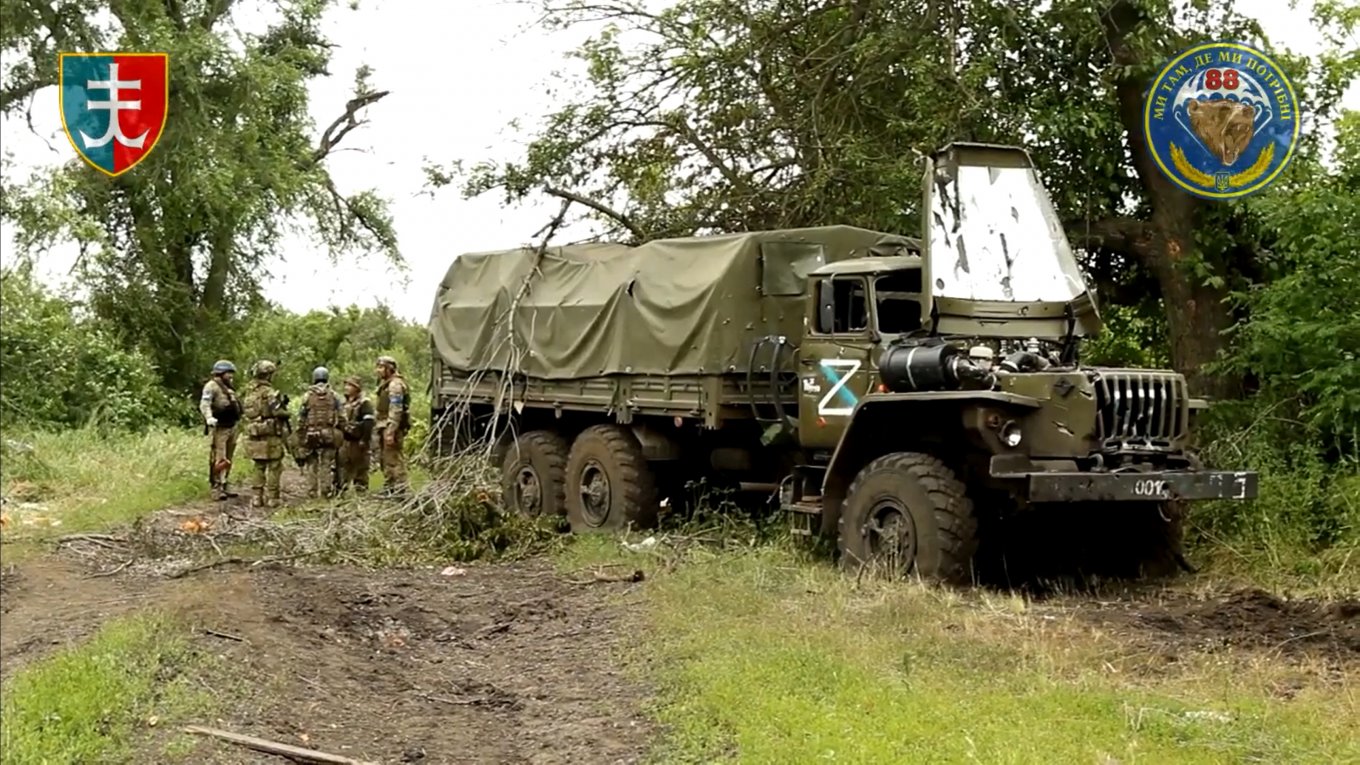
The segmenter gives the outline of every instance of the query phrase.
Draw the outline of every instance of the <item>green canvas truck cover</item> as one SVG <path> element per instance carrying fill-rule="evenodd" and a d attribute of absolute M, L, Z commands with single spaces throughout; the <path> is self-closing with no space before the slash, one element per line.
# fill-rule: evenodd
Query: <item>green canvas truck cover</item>
<path fill-rule="evenodd" d="M 622 374 L 653 375 L 696 375 L 746 372 L 753 341 L 765 335 L 786 335 L 795 341 L 802 336 L 807 273 L 823 264 L 856 257 L 918 253 L 918 241 L 845 225 L 657 240 L 634 247 L 604 243 L 547 247 L 540 260 L 536 247 L 467 254 L 455 258 L 438 288 L 429 326 L 437 356 L 448 367 L 465 372 L 508 369 L 536 378 L 563 380 Z"/>

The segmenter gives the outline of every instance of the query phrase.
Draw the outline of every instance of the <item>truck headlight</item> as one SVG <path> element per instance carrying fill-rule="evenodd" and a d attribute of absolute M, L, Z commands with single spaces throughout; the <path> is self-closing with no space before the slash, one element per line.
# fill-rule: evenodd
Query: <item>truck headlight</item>
<path fill-rule="evenodd" d="M 1022 434 L 1021 427 L 1015 421 L 1007 421 L 1000 429 L 999 434 L 1002 441 L 1007 447 L 1014 448 L 1020 445 L 1022 441 Z"/>

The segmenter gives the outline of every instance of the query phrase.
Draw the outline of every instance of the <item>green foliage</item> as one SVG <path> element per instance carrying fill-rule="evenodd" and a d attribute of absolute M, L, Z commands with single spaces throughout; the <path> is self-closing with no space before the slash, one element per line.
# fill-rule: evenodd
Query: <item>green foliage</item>
<path fill-rule="evenodd" d="M 1260 499 L 1248 506 L 1210 505 L 1196 515 L 1200 533 L 1208 542 L 1238 550 L 1237 557 L 1275 568 L 1285 565 L 1298 575 L 1321 576 L 1345 569 L 1347 556 L 1360 549 L 1360 361 L 1360 253 L 1356 233 L 1360 228 L 1360 112 L 1346 112 L 1337 122 L 1336 165 L 1330 169 L 1315 160 L 1302 159 L 1286 179 L 1251 202 L 1274 244 L 1262 259 L 1270 280 L 1233 296 L 1249 317 L 1235 326 L 1227 356 L 1218 366 L 1219 373 L 1247 376 L 1258 389 L 1248 401 L 1219 404 L 1206 424 L 1206 458 L 1215 465 L 1247 465 L 1261 473 Z"/>
<path fill-rule="evenodd" d="M 629 239 L 839 223 L 910 234 L 920 232 L 921 156 L 952 140 L 1023 144 L 1030 149 L 1072 241 L 1080 247 L 1103 304 L 1135 305 L 1151 294 L 1164 297 L 1170 362 L 1198 393 L 1231 394 L 1237 385 L 1200 374 L 1222 347 L 1218 330 L 1233 323 L 1222 297 L 1253 279 L 1253 254 L 1262 244 L 1249 205 L 1205 203 L 1168 186 L 1142 147 L 1142 94 L 1169 55 L 1203 39 L 1238 39 L 1272 50 L 1262 29 L 1227 4 L 1160 0 L 969 0 L 954 5 L 904 0 L 871 3 L 681 0 L 658 12 L 639 0 L 544 0 L 545 20 L 559 29 L 606 23 L 577 50 L 581 74 L 563 108 L 545 116 L 520 160 L 502 164 L 454 162 L 450 171 L 428 170 L 432 185 L 460 182 L 465 196 L 497 191 L 513 202 L 541 189 L 562 196 L 564 190 L 600 202 L 592 211 L 608 235 Z M 1314 18 L 1328 42 L 1320 54 L 1305 58 L 1273 51 L 1317 123 L 1330 119 L 1353 64 L 1345 46 L 1353 15 L 1324 2 Z M 1321 148 L 1315 131 L 1305 131 L 1296 156 L 1315 157 Z"/>
<path fill-rule="evenodd" d="M 356 91 L 344 114 L 317 137 L 309 114 L 308 83 L 326 74 L 332 46 L 321 32 L 328 0 L 276 0 L 277 22 L 257 35 L 237 30 L 230 1 L 200 4 L 164 3 L 66 4 L 58 11 L 27 7 L 0 36 L 4 51 L 18 61 L 3 80 L 3 109 L 10 114 L 22 107 L 29 93 L 56 84 L 54 45 L 61 50 L 156 50 L 169 52 L 170 119 L 156 148 L 138 167 L 112 180 L 79 160 L 41 171 L 29 179 L 6 178 L 3 215 L 15 224 L 20 251 L 31 255 L 62 241 L 78 242 L 85 254 L 79 263 L 94 313 L 117 327 L 124 345 L 157 356 L 163 381 L 172 388 L 187 390 L 199 375 L 200 361 L 225 339 L 224 322 L 253 305 L 283 233 L 290 224 L 309 223 L 333 256 L 346 252 L 380 252 L 399 264 L 394 229 L 383 202 L 372 191 L 346 197 L 325 171 L 324 160 L 358 123 L 365 109 L 386 95 L 369 87 L 366 68 L 356 79 Z"/>
<path fill-rule="evenodd" d="M 1100 314 L 1106 327 L 1100 335 L 1085 342 L 1082 355 L 1082 363 L 1096 366 L 1148 368 L 1165 368 L 1169 363 L 1167 351 L 1166 326 L 1158 305 L 1148 305 L 1146 300 L 1142 306 L 1131 306 L 1116 304 L 1105 307 Z"/>
<path fill-rule="evenodd" d="M 320 514 L 300 517 L 286 523 L 272 538 L 288 553 L 302 553 L 318 561 L 381 566 L 408 566 L 491 559 L 513 559 L 540 553 L 561 539 L 557 528 L 560 517 L 533 519 L 505 511 L 500 503 L 499 468 L 474 455 L 439 461 L 429 482 L 413 481 L 414 496 L 401 504 L 356 501 L 330 504 Z"/>
<path fill-rule="evenodd" d="M 311 373 L 316 366 L 327 366 L 332 387 L 342 392 L 345 377 L 357 374 L 364 382 L 364 390 L 372 399 L 378 383 L 374 365 L 378 356 L 389 355 L 396 359 L 400 371 L 410 387 L 412 426 L 406 442 L 408 452 L 415 453 L 421 446 L 428 431 L 429 394 L 428 379 L 431 362 L 429 335 L 424 326 L 397 318 L 385 305 L 370 310 L 353 306 L 299 314 L 275 308 L 258 313 L 243 323 L 232 353 L 239 370 L 245 370 L 258 359 L 282 360 L 274 383 L 300 404 L 302 392 L 311 384 Z"/>
<path fill-rule="evenodd" d="M 1200 553 L 1220 560 L 1225 569 L 1248 572 L 1264 580 L 1296 578 L 1313 584 L 1334 579 L 1348 582 L 1353 592 L 1356 578 L 1350 557 L 1360 552 L 1360 476 L 1355 459 L 1329 459 L 1320 448 L 1316 430 L 1290 416 L 1287 399 L 1263 407 L 1264 401 L 1238 402 L 1217 407 L 1202 434 L 1210 439 L 1203 455 L 1207 463 L 1227 467 L 1248 466 L 1260 474 L 1259 498 L 1251 503 L 1222 502 L 1198 505 L 1191 516 L 1191 536 Z"/>
<path fill-rule="evenodd" d="M 36 281 L 27 265 L 3 271 L 3 315 L 0 319 L 0 361 L 6 373 L 0 380 L 0 402 L 9 432 L 94 425 L 107 430 L 144 429 L 155 424 L 199 425 L 197 390 L 189 397 L 163 387 L 155 365 L 142 353 L 123 349 L 106 322 L 87 316 L 81 304 L 54 295 Z M 407 441 L 413 451 L 419 448 L 428 426 L 421 414 L 429 410 L 428 374 L 431 364 L 429 337 L 423 325 L 401 319 L 385 306 L 367 309 L 354 306 L 299 314 L 269 305 L 228 327 L 233 342 L 206 351 L 196 366 L 196 385 L 206 380 L 212 361 L 226 357 L 236 363 L 238 387 L 247 379 L 250 366 L 259 359 L 282 361 L 275 383 L 295 400 L 310 383 L 315 366 L 326 366 L 337 391 L 350 374 L 361 377 L 370 396 L 376 387 L 375 359 L 382 354 L 395 357 L 412 390 L 413 429 Z"/>
<path fill-rule="evenodd" d="M 103 322 L 77 315 L 77 306 L 54 295 L 36 281 L 29 267 L 22 266 L 0 271 L 0 303 L 5 307 L 0 318 L 0 366 L 5 370 L 0 382 L 0 407 L 7 422 L 21 422 L 30 427 L 77 427 L 91 423 L 113 428 L 144 428 L 172 412 L 172 401 L 160 387 L 156 366 L 144 353 L 125 350 Z"/>
<path fill-rule="evenodd" d="M 170 724 L 209 707 L 210 697 L 184 673 L 193 664 L 201 671 L 202 664 L 177 626 L 163 617 L 151 613 L 109 622 L 89 641 L 25 669 L 7 681 L 0 727 L 0 762 L 4 765 L 44 765 L 48 763 L 117 762 L 127 758 L 138 734 L 152 717 Z"/>
<path fill-rule="evenodd" d="M 1276 236 L 1266 265 L 1277 277 L 1265 284 L 1239 293 L 1235 297 L 1251 317 L 1236 328 L 1232 354 L 1222 368 L 1227 373 L 1250 375 L 1260 387 L 1259 400 L 1271 406 L 1284 400 L 1286 411 L 1331 447 L 1343 449 L 1354 460 L 1360 455 L 1360 354 L 1360 190 L 1360 112 L 1347 112 L 1337 123 L 1337 167 L 1330 172 L 1318 163 L 1305 161 L 1291 180 L 1271 189 L 1256 204 L 1263 221 Z"/>

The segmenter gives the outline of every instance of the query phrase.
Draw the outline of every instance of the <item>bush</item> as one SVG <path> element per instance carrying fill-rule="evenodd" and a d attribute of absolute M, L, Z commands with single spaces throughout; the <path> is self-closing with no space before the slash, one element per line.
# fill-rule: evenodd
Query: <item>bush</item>
<path fill-rule="evenodd" d="M 142 429 L 173 414 L 175 401 L 159 387 L 159 375 L 149 357 L 123 349 L 112 334 L 94 321 L 77 318 L 78 305 L 52 295 L 34 278 L 27 264 L 0 272 L 0 303 L 5 307 L 0 317 L 0 365 L 5 371 L 0 380 L 0 406 L 8 423 L 18 422 L 33 428 L 77 427 L 92 423 L 106 429 Z"/>

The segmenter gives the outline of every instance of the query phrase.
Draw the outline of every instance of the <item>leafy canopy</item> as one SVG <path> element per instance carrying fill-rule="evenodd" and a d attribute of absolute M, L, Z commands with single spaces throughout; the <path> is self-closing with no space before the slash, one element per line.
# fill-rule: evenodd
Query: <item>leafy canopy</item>
<path fill-rule="evenodd" d="M 161 141 L 138 167 L 112 180 L 76 159 L 17 183 L 7 176 L 1 213 L 16 224 L 20 250 L 32 256 L 59 242 L 74 241 L 82 248 L 78 271 L 89 291 L 92 310 L 114 326 L 125 345 L 161 358 L 164 382 L 176 388 L 188 386 L 221 343 L 222 323 L 255 302 L 286 231 L 298 226 L 310 230 L 333 258 L 348 253 L 380 253 L 400 264 L 396 236 L 384 202 L 373 190 L 343 195 L 326 170 L 325 159 L 361 122 L 364 111 L 387 94 L 371 88 L 366 67 L 356 73 L 355 92 L 344 113 L 318 136 L 308 113 L 308 84 L 328 74 L 331 44 L 320 31 L 330 0 L 279 0 L 265 5 L 274 18 L 262 33 L 243 32 L 234 0 L 73 2 L 56 6 L 6 0 L 6 23 L 0 42 L 11 64 L 0 87 L 0 107 L 13 116 L 26 107 L 33 92 L 57 83 L 57 50 L 163 50 L 171 56 L 169 117 Z"/>

